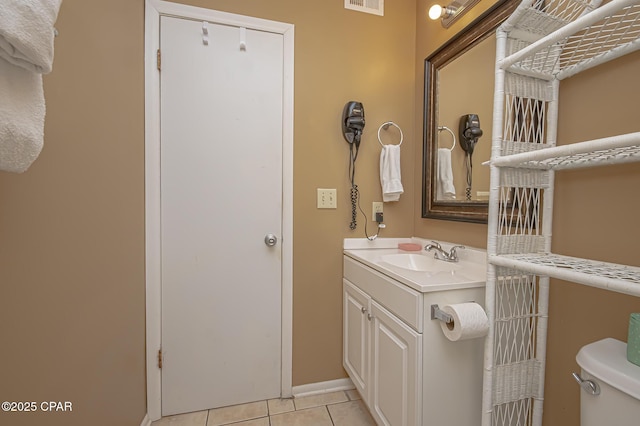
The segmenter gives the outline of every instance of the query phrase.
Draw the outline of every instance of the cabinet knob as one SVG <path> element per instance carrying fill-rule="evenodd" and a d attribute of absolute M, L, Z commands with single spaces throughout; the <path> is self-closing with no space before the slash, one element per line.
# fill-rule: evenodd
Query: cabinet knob
<path fill-rule="evenodd" d="M 368 312 L 367 317 L 369 321 L 371 321 L 373 317 L 370 312 L 369 314 Z"/>
<path fill-rule="evenodd" d="M 362 306 L 361 311 L 363 314 L 367 312 L 367 310 L 364 306 L 363 308 Z"/>

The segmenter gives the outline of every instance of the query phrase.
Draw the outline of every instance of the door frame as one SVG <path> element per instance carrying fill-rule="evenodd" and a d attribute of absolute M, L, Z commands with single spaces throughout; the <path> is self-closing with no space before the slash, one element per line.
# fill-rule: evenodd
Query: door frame
<path fill-rule="evenodd" d="M 168 16 L 229 25 L 270 32 L 283 35 L 283 110 L 282 231 L 281 241 L 282 259 L 282 278 L 281 295 L 282 299 L 281 370 L 281 397 L 292 397 L 292 336 L 293 238 L 293 145 L 294 61 L 294 25 L 159 0 L 145 0 L 145 238 L 146 326 L 146 357 L 147 413 L 150 421 L 161 418 L 161 371 L 158 367 L 158 354 L 161 347 L 161 291 L 160 152 L 160 77 L 157 67 L 156 53 L 159 48 L 160 30 L 160 16 Z"/>

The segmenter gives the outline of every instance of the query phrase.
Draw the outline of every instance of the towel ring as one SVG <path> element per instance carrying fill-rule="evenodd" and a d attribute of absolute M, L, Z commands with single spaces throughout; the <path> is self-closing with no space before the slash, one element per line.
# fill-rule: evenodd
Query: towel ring
<path fill-rule="evenodd" d="M 394 126 L 400 131 L 400 141 L 398 145 L 399 146 L 401 146 L 403 141 L 403 133 L 401 129 L 398 125 L 391 121 L 389 121 L 384 123 L 379 127 L 378 132 L 378 140 L 381 145 L 384 146 L 384 145 L 381 140 L 380 136 L 380 132 L 382 129 L 387 130 L 389 126 L 393 125 Z"/>
<path fill-rule="evenodd" d="M 451 148 L 450 149 L 452 152 L 456 145 L 456 138 L 454 132 L 449 128 L 445 126 L 439 126 L 438 128 L 438 132 L 443 131 L 441 130 L 446 130 L 452 135 L 453 139 L 453 144 Z M 438 145 L 439 147 L 439 142 Z"/>

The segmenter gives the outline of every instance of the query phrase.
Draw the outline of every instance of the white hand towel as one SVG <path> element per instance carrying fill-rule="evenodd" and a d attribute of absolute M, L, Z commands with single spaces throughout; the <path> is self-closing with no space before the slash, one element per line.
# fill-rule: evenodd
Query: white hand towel
<path fill-rule="evenodd" d="M 451 150 L 446 148 L 438 148 L 437 177 L 436 182 L 437 192 L 437 200 L 448 200 L 455 199 L 456 190 L 453 181 L 453 177 L 451 155 Z"/>
<path fill-rule="evenodd" d="M 401 180 L 400 157 L 400 145 L 383 145 L 380 160 L 380 176 L 382 188 L 383 201 L 386 202 L 399 200 L 400 196 L 403 192 L 403 188 Z"/>
<path fill-rule="evenodd" d="M 24 172 L 40 154 L 43 144 L 44 130 L 45 102 L 41 74 L 48 73 L 52 70 L 54 42 L 54 26 L 62 0 L 0 0 L 0 170 L 15 172 Z"/>
<path fill-rule="evenodd" d="M 45 108 L 42 80 L 42 75 L 16 66 L 0 58 L 0 170 L 20 173 L 25 171 L 39 155 L 43 145 Z"/>
<path fill-rule="evenodd" d="M 54 26 L 62 0 L 0 0 L 0 57 L 12 64 L 17 65 L 27 70 L 45 74 L 50 72 L 52 68 L 54 45 Z"/>

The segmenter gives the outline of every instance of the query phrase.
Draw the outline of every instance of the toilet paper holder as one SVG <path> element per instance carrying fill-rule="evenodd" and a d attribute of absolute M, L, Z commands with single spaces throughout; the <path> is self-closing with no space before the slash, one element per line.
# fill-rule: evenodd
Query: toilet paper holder
<path fill-rule="evenodd" d="M 438 304 L 432 304 L 431 307 L 431 320 L 435 319 L 439 320 L 448 324 L 453 322 L 453 317 L 449 314 L 443 311 L 439 308 Z"/>

